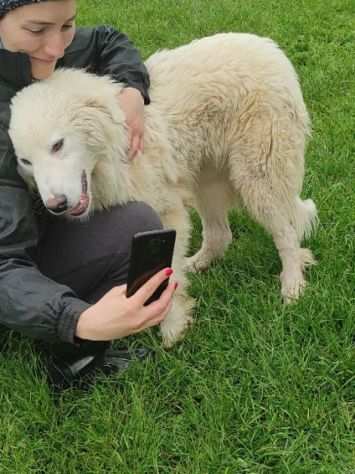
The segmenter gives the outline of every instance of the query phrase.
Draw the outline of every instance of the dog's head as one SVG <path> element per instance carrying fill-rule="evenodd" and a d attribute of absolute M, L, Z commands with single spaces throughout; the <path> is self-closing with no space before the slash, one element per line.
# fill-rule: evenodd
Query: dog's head
<path fill-rule="evenodd" d="M 50 212 L 56 215 L 64 214 L 71 218 L 82 218 L 87 216 L 95 198 L 95 187 L 94 178 L 99 166 L 110 180 L 114 171 L 118 174 L 119 170 L 112 170 L 115 165 L 112 156 L 117 160 L 127 155 L 127 137 L 123 114 L 116 99 L 120 87 L 105 77 L 98 77 L 79 70 L 68 69 L 55 72 L 50 79 L 32 84 L 18 93 L 12 100 L 9 133 L 17 157 L 19 174 L 31 185 L 37 188 L 44 204 Z"/>

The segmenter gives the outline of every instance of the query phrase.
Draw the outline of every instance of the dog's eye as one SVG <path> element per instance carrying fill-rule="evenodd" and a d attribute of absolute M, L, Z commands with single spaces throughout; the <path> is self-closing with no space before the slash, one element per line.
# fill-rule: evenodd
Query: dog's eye
<path fill-rule="evenodd" d="M 32 166 L 32 164 L 29 160 L 25 159 L 21 159 L 19 160 L 23 165 L 28 166 Z"/>
<path fill-rule="evenodd" d="M 55 153 L 61 150 L 64 144 L 64 139 L 61 139 L 59 140 L 53 144 L 52 148 L 52 152 Z"/>

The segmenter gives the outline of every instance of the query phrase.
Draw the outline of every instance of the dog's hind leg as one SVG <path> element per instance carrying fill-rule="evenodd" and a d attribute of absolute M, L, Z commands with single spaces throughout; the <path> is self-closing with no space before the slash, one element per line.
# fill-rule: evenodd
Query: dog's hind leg
<path fill-rule="evenodd" d="M 202 223 L 202 244 L 200 249 L 197 253 L 186 260 L 186 267 L 187 271 L 194 272 L 207 269 L 211 262 L 222 257 L 232 240 L 232 235 L 229 224 L 228 215 L 228 211 L 232 207 L 233 199 L 233 190 L 228 180 L 227 172 L 217 171 L 214 167 L 201 172 L 200 178 L 196 186 L 195 201 L 196 208 L 200 216 Z"/>
<path fill-rule="evenodd" d="M 311 229 L 316 218 L 315 207 L 312 201 L 313 206 L 309 205 L 311 203 L 301 201 L 299 197 L 295 197 L 293 205 L 293 216 L 290 216 L 289 206 L 280 201 L 276 201 L 270 190 L 264 190 L 259 182 L 253 193 L 242 192 L 242 196 L 247 209 L 254 218 L 267 230 L 271 233 L 282 263 L 282 271 L 280 276 L 281 284 L 281 294 L 286 304 L 294 301 L 302 294 L 306 284 L 304 273 L 306 267 L 315 263 L 312 253 L 309 249 L 300 247 L 300 241 L 303 236 L 301 230 Z M 300 220 L 295 222 L 293 218 L 297 213 Z"/>
<path fill-rule="evenodd" d="M 288 303 L 297 299 L 302 293 L 306 283 L 304 276 L 305 267 L 315 262 L 310 250 L 300 246 L 303 237 L 309 235 L 317 220 L 316 208 L 312 200 L 302 201 L 299 196 L 303 180 L 304 145 L 306 129 L 305 119 L 293 110 L 288 114 L 273 109 L 271 100 L 269 107 L 255 101 L 255 107 L 246 111 L 244 133 L 239 136 L 238 146 L 230 159 L 231 179 L 247 210 L 272 236 L 282 261 L 281 290 L 284 301 Z"/>

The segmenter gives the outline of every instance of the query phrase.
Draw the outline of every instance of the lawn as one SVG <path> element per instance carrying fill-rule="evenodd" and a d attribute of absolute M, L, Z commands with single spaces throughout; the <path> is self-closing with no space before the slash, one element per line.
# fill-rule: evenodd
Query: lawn
<path fill-rule="evenodd" d="M 113 24 L 127 33 L 146 57 L 158 49 L 180 45 L 194 38 L 224 31 L 252 32 L 276 39 L 296 67 L 313 124 L 313 137 L 307 149 L 304 197 L 313 197 L 319 209 L 320 223 L 318 231 L 307 243 L 320 263 L 308 272 L 309 285 L 304 296 L 297 304 L 285 308 L 281 302 L 279 283 L 280 262 L 270 237 L 245 215 L 231 215 L 234 240 L 223 261 L 217 263 L 205 273 L 191 277 L 191 292 L 197 299 L 195 325 L 183 342 L 170 351 L 161 349 L 157 330 L 129 339 L 130 344 L 145 344 L 154 349 L 154 358 L 135 365 L 120 377 L 102 378 L 91 391 L 70 390 L 55 398 L 48 387 L 30 342 L 14 334 L 1 337 L 0 372 L 0 473 L 28 474 L 32 473 L 179 474 L 355 474 L 354 406 L 355 247 L 355 108 L 355 3 L 350 0 L 277 0 L 100 0 L 81 0 L 78 23 L 88 25 L 103 23 Z M 200 222 L 194 214 L 194 231 L 190 251 L 196 250 L 200 242 Z"/>

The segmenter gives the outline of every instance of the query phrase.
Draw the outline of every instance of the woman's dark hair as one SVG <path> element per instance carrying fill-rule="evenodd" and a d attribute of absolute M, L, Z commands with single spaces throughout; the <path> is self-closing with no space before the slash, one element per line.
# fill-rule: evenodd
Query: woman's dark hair
<path fill-rule="evenodd" d="M 52 0 L 0 0 L 0 19 L 4 16 L 10 11 L 16 8 L 27 5 L 47 1 L 54 1 Z"/>

